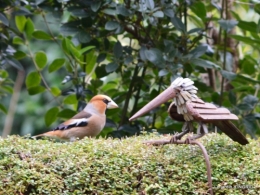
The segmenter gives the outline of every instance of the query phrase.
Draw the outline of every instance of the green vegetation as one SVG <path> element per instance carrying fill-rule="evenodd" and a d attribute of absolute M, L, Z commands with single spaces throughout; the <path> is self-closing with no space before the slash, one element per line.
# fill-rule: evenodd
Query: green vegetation
<path fill-rule="evenodd" d="M 130 123 L 127 119 L 167 87 L 176 76 L 189 77 L 194 81 L 199 90 L 199 96 L 204 100 L 226 107 L 239 116 L 240 120 L 235 124 L 244 133 L 256 138 L 260 133 L 260 110 L 259 101 L 260 97 L 259 88 L 260 80 L 259 67 L 260 29 L 259 11 L 260 4 L 254 4 L 250 1 L 225 1 L 221 4 L 217 4 L 212 1 L 184 0 L 175 1 L 161 0 L 120 1 L 106 0 L 95 1 L 89 0 L 39 0 L 33 1 L 21 0 L 13 1 L 5 0 L 0 6 L 0 51 L 0 111 L 1 117 L 8 113 L 8 119 L 3 129 L 0 123 L 0 130 L 4 129 L 3 136 L 10 134 L 38 134 L 51 128 L 59 122 L 69 118 L 84 107 L 87 101 L 95 94 L 103 93 L 112 97 L 121 109 L 108 112 L 109 122 L 102 135 L 118 137 L 135 135 L 144 129 L 169 129 L 180 130 L 181 124 L 170 120 L 166 112 L 167 107 L 160 108 L 135 122 Z"/>
<path fill-rule="evenodd" d="M 143 141 L 154 139 L 167 139 L 168 137 L 158 135 L 157 133 L 149 134 L 141 135 L 123 139 L 90 139 L 88 138 L 71 143 L 67 142 L 63 143 L 46 140 L 33 140 L 17 136 L 10 136 L 5 139 L 0 138 L 0 194 L 110 194 L 159 194 L 163 195 L 170 194 L 206 194 L 208 189 L 205 163 L 201 152 L 199 148 L 195 146 L 179 145 L 169 145 L 157 147 L 149 146 L 142 144 Z M 209 134 L 200 140 L 205 146 L 209 154 L 212 168 L 213 189 L 216 194 L 234 194 L 239 195 L 250 194 L 254 195 L 259 193 L 260 189 L 260 179 L 259 175 L 260 159 L 260 152 L 259 141 L 251 140 L 249 145 L 242 146 L 232 141 L 225 135 L 213 134 Z"/>

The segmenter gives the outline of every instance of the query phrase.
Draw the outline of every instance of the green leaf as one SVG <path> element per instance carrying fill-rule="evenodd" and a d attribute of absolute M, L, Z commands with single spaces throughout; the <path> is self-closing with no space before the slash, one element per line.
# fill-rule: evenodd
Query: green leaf
<path fill-rule="evenodd" d="M 116 8 L 117 9 L 117 13 L 123 16 L 127 16 L 125 17 L 130 16 L 130 12 L 129 9 L 126 8 L 123 4 L 119 4 Z"/>
<path fill-rule="evenodd" d="M 0 77 L 5 80 L 6 79 L 10 76 L 9 75 L 7 71 L 2 69 L 0 69 Z"/>
<path fill-rule="evenodd" d="M 40 51 L 36 53 L 34 57 L 37 67 L 41 70 L 46 66 L 47 62 L 47 58 L 46 54 L 42 51 Z"/>
<path fill-rule="evenodd" d="M 86 18 L 90 16 L 90 12 L 87 12 L 85 8 L 84 10 L 84 8 L 79 6 L 80 7 L 73 6 L 68 7 L 67 9 L 70 13 L 71 15 L 79 18 Z"/>
<path fill-rule="evenodd" d="M 14 67 L 19 70 L 24 70 L 24 69 L 20 62 L 14 58 L 10 57 L 6 57 L 5 59 L 8 64 Z"/>
<path fill-rule="evenodd" d="M 65 63 L 65 59 L 61 58 L 60 58 L 53 60 L 53 62 L 49 65 L 48 72 L 50 73 L 56 71 L 61 68 L 64 64 Z"/>
<path fill-rule="evenodd" d="M 6 114 L 7 114 L 7 110 L 4 106 L 4 105 L 0 103 L 0 110 Z"/>
<path fill-rule="evenodd" d="M 257 129 L 256 120 L 254 114 L 249 114 L 245 116 L 244 116 L 242 120 L 245 127 L 247 134 L 248 132 L 251 136 L 255 136 L 255 133 Z"/>
<path fill-rule="evenodd" d="M 260 33 L 260 20 L 259 18 L 257 25 L 257 33 Z"/>
<path fill-rule="evenodd" d="M 205 3 L 201 2 L 197 2 L 191 5 L 193 6 L 190 7 L 193 12 L 204 22 L 206 22 L 206 15 L 207 11 L 206 10 Z"/>
<path fill-rule="evenodd" d="M 54 107 L 50 109 L 46 112 L 45 117 L 45 123 L 48 128 L 56 119 L 59 111 L 59 108 L 58 107 Z"/>
<path fill-rule="evenodd" d="M 77 33 L 78 33 L 79 29 L 78 27 L 81 25 L 80 21 L 74 21 L 72 22 L 66 23 L 61 26 L 60 29 L 60 33 L 65 36 L 74 35 Z"/>
<path fill-rule="evenodd" d="M 114 46 L 113 51 L 115 58 L 120 58 L 121 57 L 123 53 L 123 49 L 121 44 L 118 40 L 117 42 Z"/>
<path fill-rule="evenodd" d="M 85 70 L 83 70 L 84 72 L 88 74 L 92 74 L 92 71 L 96 68 L 97 58 L 96 51 L 94 50 L 92 50 L 86 54 L 86 59 L 88 59 L 87 64 L 87 66 L 85 66 Z M 93 74 L 92 77 L 93 80 L 95 78 L 95 74 Z M 82 69 L 84 68 L 83 66 Z"/>
<path fill-rule="evenodd" d="M 97 12 L 101 5 L 101 1 L 94 1 L 92 2 L 91 3 L 91 9 L 93 12 Z"/>
<path fill-rule="evenodd" d="M 30 38 L 31 37 L 33 32 L 34 32 L 34 25 L 31 19 L 32 18 L 28 18 L 25 26 L 25 32 L 28 38 L 29 37 Z"/>
<path fill-rule="evenodd" d="M 24 15 L 16 15 L 15 17 L 15 21 L 17 29 L 22 33 L 23 33 L 27 19 L 26 18 Z"/>
<path fill-rule="evenodd" d="M 14 57 L 19 60 L 24 58 L 25 56 L 26 58 L 26 53 L 22 52 L 24 51 L 17 50 L 14 54 Z"/>
<path fill-rule="evenodd" d="M 246 31 L 249 31 L 255 33 L 257 32 L 257 24 L 254 22 L 250 22 L 239 20 L 239 22 L 237 26 L 242 29 Z"/>
<path fill-rule="evenodd" d="M 24 42 L 22 38 L 17 36 L 16 35 L 13 39 L 13 44 L 20 45 L 24 45 Z"/>
<path fill-rule="evenodd" d="M 218 21 L 218 22 L 222 28 L 228 32 L 234 28 L 238 23 L 238 21 L 234 20 L 226 20 L 222 19 Z"/>
<path fill-rule="evenodd" d="M 52 93 L 54 97 L 56 97 L 60 95 L 61 95 L 61 90 L 59 88 L 55 87 L 51 87 L 51 93 Z"/>
<path fill-rule="evenodd" d="M 144 52 L 146 58 L 151 62 L 157 65 L 157 64 L 161 63 L 163 58 L 162 53 L 159 49 L 154 48 L 148 49 L 150 50 L 146 49 Z"/>
<path fill-rule="evenodd" d="M 236 105 L 237 103 L 237 99 L 236 95 L 233 90 L 230 90 L 228 94 L 230 103 L 233 105 Z"/>
<path fill-rule="evenodd" d="M 72 45 L 71 39 L 70 41 L 68 38 L 64 38 L 62 41 L 62 48 L 64 51 L 65 52 L 68 54 L 70 54 L 70 45 Z"/>
<path fill-rule="evenodd" d="M 0 13 L 0 21 L 2 21 L 2 22 L 5 26 L 9 26 L 9 21 L 4 14 Z"/>
<path fill-rule="evenodd" d="M 106 65 L 106 72 L 109 73 L 113 72 L 120 66 L 116 63 L 114 62 L 112 62 Z"/>
<path fill-rule="evenodd" d="M 152 14 L 154 17 L 160 18 L 163 18 L 164 17 L 164 13 L 161 11 L 157 11 Z"/>
<path fill-rule="evenodd" d="M 42 40 L 52 40 L 52 37 L 50 35 L 45 32 L 40 30 L 37 30 L 32 33 L 32 34 L 34 38 Z"/>
<path fill-rule="evenodd" d="M 253 75 L 256 71 L 256 68 L 255 67 L 258 63 L 252 56 L 246 55 L 241 62 L 242 62 L 241 65 L 243 73 L 245 73 L 249 75 Z"/>
<path fill-rule="evenodd" d="M 208 48 L 208 46 L 206 45 L 200 45 L 198 46 L 189 53 L 189 55 L 192 55 L 192 58 L 198 58 L 202 56 L 204 54 L 205 54 Z"/>
<path fill-rule="evenodd" d="M 80 51 L 80 55 L 81 55 L 86 52 L 96 47 L 94 46 L 88 46 L 86 47 L 81 49 Z"/>
<path fill-rule="evenodd" d="M 160 78 L 161 77 L 164 76 L 170 73 L 165 69 L 161 69 L 163 70 L 160 70 L 158 74 Z"/>
<path fill-rule="evenodd" d="M 16 16 L 19 15 L 19 16 L 28 15 L 32 15 L 32 13 L 24 6 L 20 6 L 18 10 L 13 10 L 12 14 Z M 26 0 L 24 3 L 28 4 L 28 3 Z"/>
<path fill-rule="evenodd" d="M 78 100 L 77 102 L 76 94 L 73 94 L 66 96 L 63 101 L 65 105 L 66 104 L 70 104 L 69 105 L 73 104 L 77 104 Z"/>
<path fill-rule="evenodd" d="M 77 33 L 77 37 L 81 44 L 82 43 L 86 43 L 90 42 L 92 38 L 91 38 L 90 34 L 82 30 L 83 31 L 81 31 Z"/>
<path fill-rule="evenodd" d="M 102 78 L 108 75 L 108 71 L 107 73 L 106 68 L 107 65 L 103 64 L 102 65 L 97 67 L 95 71 L 95 75 L 96 73 L 97 78 Z"/>
<path fill-rule="evenodd" d="M 221 67 L 214 63 L 210 61 L 202 59 L 192 59 L 191 63 L 197 66 L 205 68 L 214 69 L 212 68 L 221 69 Z"/>
<path fill-rule="evenodd" d="M 260 44 L 260 40 L 256 39 L 252 39 L 251 37 L 247 37 L 238 35 L 227 35 L 230 37 L 239 41 L 241 41 L 249 45 L 253 45 L 257 43 L 258 44 Z"/>
<path fill-rule="evenodd" d="M 235 74 L 235 73 L 224 70 L 221 70 L 221 74 L 222 76 L 230 81 L 234 80 L 236 78 L 237 74 Z"/>
<path fill-rule="evenodd" d="M 241 74 L 237 74 L 237 76 L 235 80 L 236 81 L 242 83 L 246 82 L 250 82 L 256 84 L 258 83 L 259 85 L 260 81 L 258 80 L 256 80 L 251 77 L 248 75 Z"/>
<path fill-rule="evenodd" d="M 106 59 L 106 54 L 104 53 L 100 53 L 97 58 L 97 63 L 100 63 Z"/>
<path fill-rule="evenodd" d="M 251 109 L 255 108 L 254 107 L 258 102 L 258 98 L 255 96 L 252 95 L 248 95 L 243 98 L 243 103 L 247 103 L 246 104 L 250 105 Z"/>
<path fill-rule="evenodd" d="M 134 59 L 133 60 L 133 56 L 127 56 L 124 60 L 124 64 L 128 65 L 128 64 L 132 63 Z"/>
<path fill-rule="evenodd" d="M 184 32 L 186 32 L 186 28 L 182 21 L 181 20 L 181 19 L 175 16 L 176 17 L 172 17 L 171 20 L 172 23 L 177 30 Z"/>
<path fill-rule="evenodd" d="M 171 9 L 165 9 L 164 12 L 165 15 L 171 18 L 174 17 L 174 11 Z"/>
<path fill-rule="evenodd" d="M 67 119 L 72 117 L 77 113 L 73 110 L 69 109 L 64 109 L 58 113 L 58 117 L 64 118 Z"/>
<path fill-rule="evenodd" d="M 69 46 L 70 50 L 70 51 L 72 54 L 73 55 L 75 56 L 73 57 L 77 57 L 75 58 L 80 59 L 81 55 L 80 51 L 71 43 Z"/>
<path fill-rule="evenodd" d="M 146 0 L 146 4 L 149 9 L 152 10 L 154 9 L 155 5 L 154 0 Z"/>
<path fill-rule="evenodd" d="M 112 16 L 116 15 L 116 10 L 112 9 L 104 9 L 103 12 L 108 15 L 112 15 Z"/>
<path fill-rule="evenodd" d="M 40 84 L 41 80 L 41 78 L 38 72 L 34 71 L 32 72 L 31 72 L 27 75 L 26 80 L 26 84 L 27 88 L 34 87 L 34 86 L 38 86 Z"/>
<path fill-rule="evenodd" d="M 31 95 L 35 95 L 41 93 L 45 91 L 45 88 L 42 86 L 33 86 L 35 87 L 31 87 L 27 89 L 30 96 Z"/>
<path fill-rule="evenodd" d="M 105 25 L 105 29 L 110 31 L 113 30 L 117 29 L 119 27 L 119 23 L 115 21 L 107 21 Z"/>
<path fill-rule="evenodd" d="M 11 94 L 13 93 L 13 88 L 11 86 L 7 85 L 3 85 L 2 87 L 1 85 L 1 89 Z"/>
<path fill-rule="evenodd" d="M 256 3 L 255 5 L 254 3 L 254 11 L 260 15 L 260 3 Z"/>
<path fill-rule="evenodd" d="M 240 109 L 246 111 L 250 111 L 254 109 L 258 101 L 258 98 L 252 95 L 248 95 L 244 97 L 242 103 L 237 106 Z"/>

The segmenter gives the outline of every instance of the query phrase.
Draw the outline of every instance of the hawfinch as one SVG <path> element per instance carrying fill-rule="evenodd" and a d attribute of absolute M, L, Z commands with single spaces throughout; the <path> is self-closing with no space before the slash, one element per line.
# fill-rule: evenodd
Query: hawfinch
<path fill-rule="evenodd" d="M 109 109 L 118 108 L 118 105 L 109 97 L 105 95 L 95 95 L 89 102 L 83 110 L 74 116 L 70 119 L 64 122 L 59 125 L 53 130 L 39 135 L 33 136 L 33 138 L 44 136 L 69 141 L 75 141 L 77 138 L 80 139 L 84 138 L 86 136 L 91 137 L 95 137 L 101 132 L 105 125 L 106 121 L 106 117 L 105 112 L 107 108 Z"/>

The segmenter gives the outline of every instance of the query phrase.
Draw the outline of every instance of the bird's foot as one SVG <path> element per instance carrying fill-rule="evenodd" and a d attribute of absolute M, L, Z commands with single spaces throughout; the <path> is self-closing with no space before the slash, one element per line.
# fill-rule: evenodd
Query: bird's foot
<path fill-rule="evenodd" d="M 191 144 L 192 140 L 194 140 L 193 137 L 188 136 L 184 142 L 186 144 Z"/>
<path fill-rule="evenodd" d="M 171 138 L 169 142 L 172 144 L 178 143 L 177 142 L 177 140 L 181 140 L 180 139 L 179 135 L 178 137 L 179 133 L 175 133 Z"/>

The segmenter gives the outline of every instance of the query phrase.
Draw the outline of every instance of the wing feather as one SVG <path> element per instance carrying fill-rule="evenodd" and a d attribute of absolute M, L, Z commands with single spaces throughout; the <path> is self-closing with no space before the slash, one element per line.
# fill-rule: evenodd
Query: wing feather
<path fill-rule="evenodd" d="M 88 125 L 88 120 L 87 118 L 84 118 L 80 119 L 71 119 L 61 124 L 54 129 L 53 130 L 53 131 L 60 130 L 66 130 L 70 129 L 74 127 L 83 127 Z"/>

